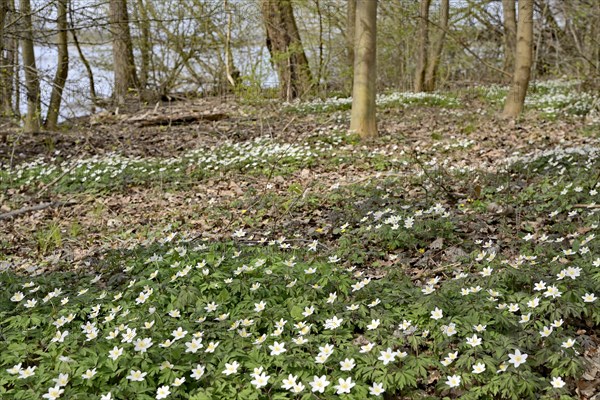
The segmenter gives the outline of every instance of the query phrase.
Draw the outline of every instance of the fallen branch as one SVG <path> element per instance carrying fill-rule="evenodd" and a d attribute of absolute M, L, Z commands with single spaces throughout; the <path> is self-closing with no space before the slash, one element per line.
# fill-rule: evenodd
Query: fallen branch
<path fill-rule="evenodd" d="M 43 210 L 49 208 L 53 208 L 63 206 L 71 206 L 77 203 L 73 201 L 67 202 L 54 201 L 49 203 L 44 203 L 33 206 L 25 207 L 15 210 L 6 213 L 0 214 L 0 220 L 8 220 L 23 214 Z"/>
<path fill-rule="evenodd" d="M 188 124 L 202 120 L 209 121 L 218 121 L 229 117 L 228 115 L 223 113 L 217 113 L 213 114 L 191 114 L 169 115 L 163 115 L 155 116 L 147 115 L 137 116 L 128 120 L 128 122 L 133 122 L 137 127 L 160 126 L 165 126 Z"/>
<path fill-rule="evenodd" d="M 600 208 L 600 204 L 576 204 L 572 207 L 577 208 L 594 209 L 598 209 Z"/>

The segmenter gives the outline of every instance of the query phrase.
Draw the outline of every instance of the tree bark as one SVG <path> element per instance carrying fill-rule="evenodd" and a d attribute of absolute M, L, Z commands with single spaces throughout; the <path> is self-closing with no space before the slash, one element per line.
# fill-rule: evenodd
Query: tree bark
<path fill-rule="evenodd" d="M 358 133 L 363 138 L 371 138 L 377 136 L 376 111 L 376 35 L 377 13 L 377 0 L 357 0 L 356 15 L 355 50 L 353 95 L 350 130 Z"/>
<path fill-rule="evenodd" d="M 44 129 L 51 130 L 56 130 L 64 86 L 68 76 L 69 64 L 68 41 L 68 24 L 67 20 L 68 0 L 57 0 L 57 24 L 58 42 L 57 40 L 58 53 L 57 68 L 52 88 L 51 96 L 48 108 Z"/>
<path fill-rule="evenodd" d="M 14 73 L 16 65 L 15 61 L 18 50 L 18 43 L 15 39 L 14 25 L 15 17 L 14 0 L 0 0 L 0 117 L 10 117 L 14 116 L 13 101 Z"/>
<path fill-rule="evenodd" d="M 126 0 L 110 0 L 109 5 L 109 17 L 113 41 L 113 57 L 114 87 L 113 98 L 118 103 L 123 103 L 132 90 L 138 88 L 138 83 L 133 54 L 133 48 L 129 25 L 129 20 Z"/>
<path fill-rule="evenodd" d="M 88 79 L 90 91 L 91 105 L 91 114 L 95 113 L 96 107 L 97 97 L 95 87 L 94 75 L 89 62 L 85 56 L 82 50 L 77 34 L 74 24 L 73 14 L 72 3 L 70 3 L 69 12 L 70 16 L 70 20 L 69 29 L 72 35 L 73 41 L 77 50 L 80 59 L 85 68 Z"/>
<path fill-rule="evenodd" d="M 26 132 L 37 132 L 40 130 L 41 110 L 41 98 L 38 72 L 36 65 L 33 39 L 31 7 L 30 0 L 20 0 L 20 14 L 22 25 L 21 41 L 23 65 L 25 73 L 25 81 L 27 101 L 27 112 L 24 128 Z"/>
<path fill-rule="evenodd" d="M 353 73 L 354 63 L 354 59 L 355 55 L 354 50 L 355 42 L 354 44 L 355 36 L 356 12 L 356 4 L 357 0 L 347 0 L 347 27 L 346 27 L 347 55 L 348 67 L 350 79 L 350 89 L 352 89 Z"/>
<path fill-rule="evenodd" d="M 272 62 L 277 70 L 280 88 L 280 97 L 289 101 L 307 94 L 311 90 L 312 82 L 310 68 L 302 44 L 293 12 L 291 0 L 262 0 L 261 9 L 267 33 L 267 47 L 270 53 Z"/>
<path fill-rule="evenodd" d="M 512 74 L 514 70 L 515 56 L 516 49 L 517 27 L 515 4 L 515 0 L 502 0 L 504 35 L 504 49 L 505 57 L 503 70 Z"/>
<path fill-rule="evenodd" d="M 512 83 L 507 96 L 503 113 L 503 116 L 509 118 L 516 118 L 521 112 L 523 108 L 530 77 L 533 53 L 533 16 L 534 0 L 519 0 L 519 6 L 517 32 L 517 38 L 515 68 Z"/>
<path fill-rule="evenodd" d="M 431 92 L 435 90 L 435 88 L 439 63 L 444 44 L 446 33 L 448 29 L 449 17 L 449 0 L 441 0 L 440 9 L 440 17 L 439 22 L 440 32 L 438 37 L 433 46 L 431 54 L 428 59 L 423 90 L 427 92 Z"/>
<path fill-rule="evenodd" d="M 137 24 L 141 34 L 140 41 L 140 54 L 141 58 L 139 78 L 139 87 L 142 91 L 147 88 L 149 79 L 150 63 L 150 56 L 152 48 L 150 34 L 150 22 L 147 10 L 143 0 L 136 0 L 137 12 Z"/>
<path fill-rule="evenodd" d="M 232 18 L 231 10 L 229 9 L 229 5 L 228 0 L 224 0 L 224 8 L 227 15 L 227 27 L 225 37 L 225 58 L 226 78 L 229 83 L 232 87 L 236 87 L 240 82 L 240 73 L 235 66 L 234 61 L 233 53 L 231 47 Z"/>
<path fill-rule="evenodd" d="M 429 43 L 429 11 L 431 0 L 420 0 L 419 32 L 418 57 L 415 74 L 414 89 L 415 92 L 422 92 L 424 89 L 424 85 L 427 62 Z"/>

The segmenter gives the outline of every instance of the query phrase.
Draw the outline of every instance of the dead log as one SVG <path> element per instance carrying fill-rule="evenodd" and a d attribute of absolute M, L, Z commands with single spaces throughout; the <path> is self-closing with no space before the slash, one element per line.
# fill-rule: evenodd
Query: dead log
<path fill-rule="evenodd" d="M 167 115 L 147 115 L 128 119 L 138 127 L 161 126 L 184 125 L 200 121 L 219 121 L 228 117 L 228 115 L 223 113 L 201 114 L 189 114 Z"/>
<path fill-rule="evenodd" d="M 72 201 L 71 202 L 67 202 L 53 201 L 55 202 L 43 203 L 33 206 L 25 207 L 15 210 L 6 213 L 0 214 L 0 220 L 8 220 L 23 214 L 43 210 L 49 208 L 64 206 L 71 206 L 77 203 Z"/>

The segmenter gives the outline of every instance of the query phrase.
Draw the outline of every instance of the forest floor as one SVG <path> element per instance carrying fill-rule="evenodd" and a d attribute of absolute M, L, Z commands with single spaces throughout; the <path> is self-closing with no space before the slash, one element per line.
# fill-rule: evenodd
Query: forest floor
<path fill-rule="evenodd" d="M 151 106 L 129 114 L 104 113 L 91 117 L 64 131 L 27 136 L 14 132 L 0 146 L 0 272 L 0 284 L 8 288 L 0 296 L 0 315 L 15 316 L 14 291 L 30 279 L 41 282 L 49 276 L 88 283 L 98 272 L 97 289 L 125 293 L 128 280 L 144 281 L 148 256 L 157 252 L 174 263 L 206 260 L 215 252 L 249 262 L 262 254 L 280 261 L 288 257 L 310 266 L 316 260 L 309 251 L 343 268 L 355 268 L 382 286 L 397 271 L 423 297 L 436 290 L 436 298 L 409 311 L 369 314 L 370 306 L 361 316 L 397 324 L 409 318 L 423 323 L 423 342 L 404 347 L 381 338 L 394 349 L 426 354 L 432 359 L 428 365 L 415 364 L 407 376 L 390 373 L 389 381 L 360 365 L 355 376 L 357 398 L 376 390 L 377 376 L 391 398 L 489 398 L 537 398 L 600 398 L 600 313 L 596 299 L 581 301 L 580 297 L 600 295 L 599 221 L 600 161 L 600 123 L 597 97 L 583 116 L 562 111 L 580 109 L 570 103 L 531 105 L 524 117 L 513 123 L 498 117 L 498 94 L 492 90 L 477 89 L 458 93 L 423 96 L 392 94 L 381 96 L 378 116 L 379 138 L 366 142 L 347 132 L 349 120 L 348 102 L 341 100 L 283 105 L 277 102 L 245 103 L 226 98 L 204 99 Z M 451 314 L 462 338 L 469 323 L 456 308 L 464 300 L 450 296 L 453 278 L 482 275 L 491 267 L 503 273 L 494 278 L 468 281 L 484 292 L 498 288 L 519 311 L 503 311 L 502 317 L 482 312 L 482 321 L 496 327 L 506 342 L 494 342 L 482 354 L 469 351 L 453 367 L 441 366 L 438 348 L 461 349 L 459 341 L 445 334 L 449 326 L 433 327 L 428 319 L 431 304 Z M 507 333 L 521 327 L 525 312 L 535 293 L 535 282 L 555 283 L 564 294 L 560 300 L 541 291 L 542 307 L 524 337 Z M 187 392 L 202 398 L 231 398 L 252 386 L 242 380 L 215 385 L 194 386 L 189 376 Z M 112 390 L 116 397 L 153 398 L 157 385 L 166 383 L 177 396 L 187 398 L 161 370 L 146 388 Z M 526 349 L 534 361 L 527 371 L 508 369 L 513 380 L 500 378 L 501 358 L 516 348 Z M 47 390 L 50 375 L 46 367 L 47 378 L 27 387 L 0 374 L 0 385 L 7 397 Z M 237 354 L 244 367 L 261 364 L 272 374 L 319 370 L 301 363 L 289 369 L 274 362 L 248 360 Z M 32 366 L 46 362 L 31 348 L 0 362 L 3 371 L 20 361 Z M 537 331 L 563 317 L 567 325 L 551 345 Z M 350 341 L 364 340 L 367 330 L 358 317 L 349 329 Z M 492 374 L 481 382 L 470 368 L 479 356 Z M 550 361 L 541 359 L 568 349 L 560 343 L 575 338 L 577 351 Z M 321 289 L 352 297 L 331 280 L 314 282 Z M 110 390 L 116 375 L 93 387 L 98 396 Z M 342 337 L 330 339 L 319 330 L 314 336 L 344 348 Z M 261 391 L 245 392 L 244 399 L 268 395 Z M 61 288 L 76 298 L 78 286 Z M 563 280 L 565 276 L 579 279 L 580 287 Z M 297 310 L 289 306 L 290 318 L 300 320 Z M 462 376 L 462 383 L 455 387 L 449 377 Z M 263 398 L 288 398 L 285 391 Z M 3 326 L 8 338 L 17 325 Z M 86 322 L 87 304 L 77 316 Z M 506 343 L 506 353 L 495 352 L 500 343 Z M 215 376 L 223 360 L 212 362 Z M 536 273 L 520 275 L 533 264 Z M 439 338 L 425 339 L 434 328 Z M 337 373 L 330 369 L 322 372 L 338 379 Z M 549 379 L 564 378 L 565 386 Z M 211 338 L 228 341 L 215 332 Z M 73 378 L 83 370 L 70 369 Z M 132 366 L 143 366 L 132 357 Z"/>

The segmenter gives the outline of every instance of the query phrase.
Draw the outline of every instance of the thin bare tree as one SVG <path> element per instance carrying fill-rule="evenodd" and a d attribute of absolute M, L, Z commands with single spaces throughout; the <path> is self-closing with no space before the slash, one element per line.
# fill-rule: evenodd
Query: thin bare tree
<path fill-rule="evenodd" d="M 309 63 L 303 48 L 293 11 L 291 0 L 262 0 L 261 9 L 266 30 L 266 43 L 279 78 L 280 96 L 289 101 L 307 94 L 312 89 L 312 78 Z"/>
<path fill-rule="evenodd" d="M 353 94 L 350 130 L 356 132 L 363 138 L 371 138 L 377 136 L 376 109 L 376 52 L 377 0 L 357 0 L 356 15 L 355 50 Z"/>
<path fill-rule="evenodd" d="M 49 101 L 46 119 L 43 127 L 48 130 L 56 130 L 64 87 L 68 76 L 69 66 L 68 37 L 68 31 L 69 31 L 67 18 L 68 6 L 68 0 L 57 0 L 56 4 L 57 8 L 57 45 L 58 51 L 57 68 L 52 87 L 50 102 Z"/>
<path fill-rule="evenodd" d="M 520 114 L 523 108 L 530 77 L 533 54 L 533 18 L 534 0 L 520 0 L 518 12 L 517 37 L 515 67 L 511 86 L 507 95 L 503 112 L 503 116 L 509 118 L 515 118 Z"/>

